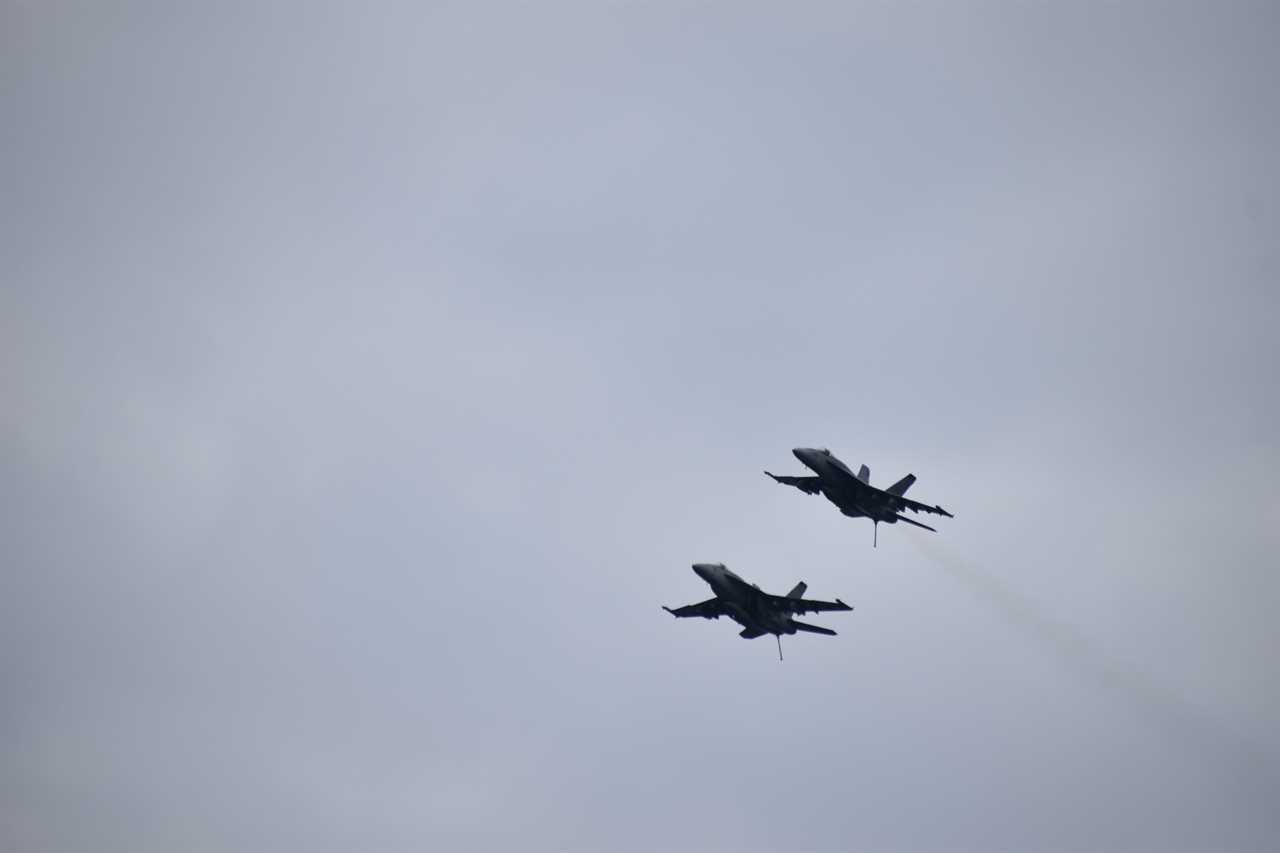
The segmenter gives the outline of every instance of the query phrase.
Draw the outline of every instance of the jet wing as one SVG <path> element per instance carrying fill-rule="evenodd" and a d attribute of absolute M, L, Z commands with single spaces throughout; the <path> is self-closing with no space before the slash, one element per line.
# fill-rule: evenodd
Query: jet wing
<path fill-rule="evenodd" d="M 821 478 L 816 476 L 785 476 L 774 475 L 766 470 L 765 473 L 778 483 L 793 486 L 809 494 L 814 495 L 821 492 Z"/>
<path fill-rule="evenodd" d="M 900 496 L 891 496 L 891 498 L 900 508 L 907 509 L 917 512 L 922 512 L 936 514 L 951 518 L 955 517 L 952 514 L 939 506 L 931 506 Z"/>
<path fill-rule="evenodd" d="M 664 606 L 663 609 L 677 617 L 698 617 L 713 619 L 726 614 L 720 599 L 714 598 L 699 603 L 687 605 L 673 609 Z"/>
<path fill-rule="evenodd" d="M 834 602 L 821 601 L 804 599 L 795 599 L 777 596 L 770 596 L 772 604 L 779 610 L 794 615 L 803 615 L 810 612 L 837 611 L 848 611 L 854 609 L 839 599 Z"/>

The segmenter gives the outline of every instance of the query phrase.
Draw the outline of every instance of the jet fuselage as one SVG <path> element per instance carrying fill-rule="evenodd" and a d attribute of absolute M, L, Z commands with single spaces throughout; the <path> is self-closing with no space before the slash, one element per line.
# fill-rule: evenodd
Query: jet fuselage
<path fill-rule="evenodd" d="M 893 511 L 881 505 L 865 505 L 870 503 L 862 489 L 855 491 L 858 478 L 841 460 L 825 449 L 797 448 L 792 451 L 799 461 L 819 477 L 822 494 L 846 516 L 855 517 L 869 516 L 891 524 L 897 521 Z"/>
<path fill-rule="evenodd" d="M 789 614 L 760 606 L 764 600 L 764 595 L 758 587 L 748 583 L 722 564 L 699 563 L 693 565 L 693 571 L 709 585 L 718 598 L 722 600 L 729 616 L 744 627 L 766 633 L 793 634 L 797 631 Z"/>

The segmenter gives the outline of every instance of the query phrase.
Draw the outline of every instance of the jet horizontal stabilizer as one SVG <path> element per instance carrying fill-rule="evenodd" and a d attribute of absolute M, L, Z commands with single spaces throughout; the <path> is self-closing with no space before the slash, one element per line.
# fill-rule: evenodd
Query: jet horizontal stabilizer
<path fill-rule="evenodd" d="M 838 633 L 834 630 L 793 620 L 789 624 L 799 631 L 834 636 Z"/>
<path fill-rule="evenodd" d="M 900 514 L 895 514 L 894 517 L 898 520 L 933 532 L 937 532 L 936 529 L 907 517 Z"/>

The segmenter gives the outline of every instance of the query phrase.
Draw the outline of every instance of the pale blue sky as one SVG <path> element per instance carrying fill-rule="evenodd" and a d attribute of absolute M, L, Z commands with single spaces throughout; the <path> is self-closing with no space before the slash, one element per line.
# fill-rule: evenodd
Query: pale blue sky
<path fill-rule="evenodd" d="M 22 851 L 471 850 L 1264 851 L 1278 836 L 1280 670 L 1276 666 L 1280 520 L 1276 318 L 1280 315 L 1280 128 L 1274 4 L 373 4 L 7 4 L 0 10 L 0 508 L 0 847 Z M 659 609 L 707 597 L 689 564 L 711 559 L 778 593 L 803 578 L 814 596 L 851 602 L 833 637 L 787 638 L 787 661 L 721 622 L 676 622 Z M 883 485 L 914 471 L 913 495 L 953 510 L 939 532 L 871 528 L 760 473 L 800 473 L 790 447 L 825 445 Z"/>

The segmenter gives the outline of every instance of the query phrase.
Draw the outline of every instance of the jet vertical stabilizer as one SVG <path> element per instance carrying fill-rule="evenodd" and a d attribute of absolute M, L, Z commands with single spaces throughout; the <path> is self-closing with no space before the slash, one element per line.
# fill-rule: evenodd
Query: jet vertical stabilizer
<path fill-rule="evenodd" d="M 916 477 L 912 474 L 908 474 L 900 480 L 887 488 L 885 492 L 897 496 L 903 496 L 916 480 Z"/>

